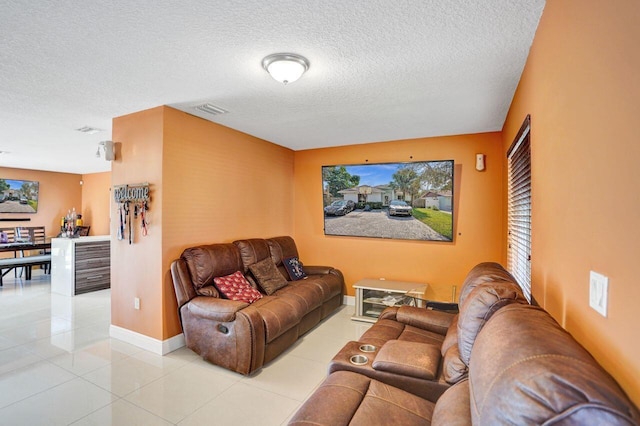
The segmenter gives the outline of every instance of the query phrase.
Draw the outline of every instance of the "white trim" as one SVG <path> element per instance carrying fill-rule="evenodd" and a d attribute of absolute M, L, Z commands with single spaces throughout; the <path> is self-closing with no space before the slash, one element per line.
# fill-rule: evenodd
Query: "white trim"
<path fill-rule="evenodd" d="M 110 325 L 110 337 L 114 338 L 139 347 L 150 352 L 155 353 L 160 355 L 164 355 L 185 346 L 185 341 L 184 334 L 182 333 L 163 341 L 114 325 Z"/>
<path fill-rule="evenodd" d="M 350 306 L 355 306 L 355 296 L 351 296 L 345 295 L 343 297 L 343 304 Z"/>

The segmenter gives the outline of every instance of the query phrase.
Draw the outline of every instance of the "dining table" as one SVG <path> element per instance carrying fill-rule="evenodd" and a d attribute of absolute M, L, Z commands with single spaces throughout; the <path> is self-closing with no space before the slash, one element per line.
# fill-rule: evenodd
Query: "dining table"
<path fill-rule="evenodd" d="M 10 243 L 0 243 L 0 252 L 15 252 L 13 253 L 21 252 L 29 250 L 47 250 L 51 249 L 51 242 L 38 243 L 28 242 L 14 242 Z"/>
<path fill-rule="evenodd" d="M 50 269 L 50 256 L 51 242 L 40 242 L 20 241 L 22 242 L 0 243 L 0 253 L 13 252 L 15 261 L 9 261 L 13 258 L 8 258 L 0 256 L 0 286 L 2 286 L 2 278 L 13 269 L 22 267 L 26 269 L 26 279 L 31 280 L 31 261 L 40 263 L 40 260 L 45 267 L 45 273 Z M 45 255 L 31 256 L 24 256 L 24 251 L 44 251 Z"/>

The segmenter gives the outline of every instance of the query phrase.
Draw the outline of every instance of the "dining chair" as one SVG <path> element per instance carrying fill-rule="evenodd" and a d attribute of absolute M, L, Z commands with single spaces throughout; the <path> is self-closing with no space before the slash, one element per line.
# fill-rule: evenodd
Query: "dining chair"
<path fill-rule="evenodd" d="M 89 236 L 90 226 L 79 226 L 75 228 L 78 235 L 79 236 Z"/>
<path fill-rule="evenodd" d="M 2 237 L 3 240 L 6 236 L 6 241 L 0 241 L 0 243 L 11 243 L 15 242 L 15 228 L 0 228 L 0 237 L 3 233 L 5 237 Z"/>

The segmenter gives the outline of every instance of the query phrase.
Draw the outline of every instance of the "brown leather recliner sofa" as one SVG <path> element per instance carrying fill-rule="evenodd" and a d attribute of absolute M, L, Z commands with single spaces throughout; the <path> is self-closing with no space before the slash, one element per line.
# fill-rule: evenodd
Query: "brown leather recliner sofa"
<path fill-rule="evenodd" d="M 385 309 L 376 323 L 355 342 L 350 342 L 334 357 L 329 366 L 329 373 L 342 370 L 354 371 L 387 384 L 404 389 L 433 402 L 452 385 L 466 377 L 469 354 L 478 333 L 489 318 L 499 309 L 512 303 L 529 304 L 511 274 L 498 263 L 485 262 L 476 266 L 470 271 L 462 285 L 459 300 L 459 314 L 408 306 L 392 307 Z M 351 355 L 361 353 L 359 349 L 361 345 L 370 345 L 376 348 L 372 352 L 363 354 L 371 360 L 364 365 L 355 365 L 350 362 Z"/>
<path fill-rule="evenodd" d="M 178 309 L 187 346 L 210 362 L 236 372 L 247 375 L 259 369 L 289 347 L 303 334 L 307 332 L 341 305 L 343 299 L 344 279 L 340 270 L 324 266 L 303 266 L 307 278 L 288 282 L 268 295 L 256 283 L 253 265 L 272 262 L 284 279 L 289 281 L 289 276 L 282 261 L 299 256 L 294 240 L 289 237 L 277 237 L 268 239 L 248 239 L 225 243 L 198 246 L 186 249 L 179 258 L 172 263 L 171 271 L 178 304 Z M 253 286 L 262 291 L 262 298 L 250 303 L 223 298 L 213 282 L 216 277 L 229 276 L 237 271 L 241 272 Z"/>
<path fill-rule="evenodd" d="M 461 291 L 459 316 L 409 307 L 387 308 L 378 322 L 356 342 L 348 343 L 331 363 L 329 376 L 291 419 L 290 425 L 384 425 L 391 424 L 414 425 L 547 425 L 640 425 L 640 413 L 615 381 L 571 335 L 563 329 L 546 311 L 523 302 L 520 294 L 510 294 L 515 281 L 499 264 L 485 263 L 477 266 L 469 273 Z M 349 366 L 344 358 L 363 344 L 371 344 L 378 348 L 372 353 L 366 353 L 371 359 L 365 366 Z"/>

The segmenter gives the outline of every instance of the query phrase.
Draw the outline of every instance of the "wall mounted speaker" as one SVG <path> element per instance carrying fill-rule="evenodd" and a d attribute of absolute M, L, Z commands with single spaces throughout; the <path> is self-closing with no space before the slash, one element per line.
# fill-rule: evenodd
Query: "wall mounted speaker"
<path fill-rule="evenodd" d="M 105 160 L 109 161 L 113 161 L 115 158 L 114 145 L 113 141 L 104 141 L 99 144 L 102 145 L 104 149 L 105 156 Z"/>

